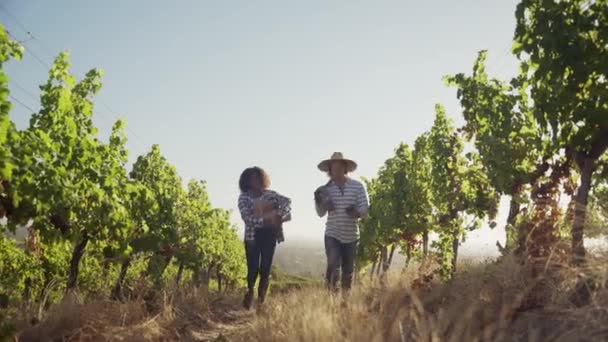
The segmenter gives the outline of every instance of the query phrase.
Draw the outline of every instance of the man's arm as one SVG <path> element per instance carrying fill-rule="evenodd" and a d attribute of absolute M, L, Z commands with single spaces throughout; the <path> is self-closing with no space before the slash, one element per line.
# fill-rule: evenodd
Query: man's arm
<path fill-rule="evenodd" d="M 333 204 L 330 201 L 324 205 L 322 202 L 323 202 L 322 193 L 322 187 L 320 187 L 314 192 L 315 208 L 317 213 L 319 217 L 323 217 L 324 216 L 330 211 L 334 210 Z"/>
<path fill-rule="evenodd" d="M 322 217 L 326 215 L 327 214 L 327 210 L 324 206 L 317 202 L 315 202 L 315 208 L 317 213 L 319 217 Z"/>
<path fill-rule="evenodd" d="M 368 196 L 365 188 L 363 184 L 360 184 L 360 187 L 357 196 L 357 212 L 359 213 L 359 217 L 364 219 L 367 215 L 369 210 L 369 205 Z"/>

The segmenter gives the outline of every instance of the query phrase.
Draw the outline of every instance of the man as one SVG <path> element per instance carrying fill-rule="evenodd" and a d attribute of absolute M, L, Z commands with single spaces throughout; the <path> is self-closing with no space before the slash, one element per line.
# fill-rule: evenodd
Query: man
<path fill-rule="evenodd" d="M 366 215 L 369 207 L 367 193 L 362 183 L 348 177 L 348 173 L 355 171 L 357 165 L 354 161 L 344 158 L 341 152 L 336 152 L 328 159 L 321 162 L 317 167 L 329 175 L 330 180 L 326 185 L 319 188 L 315 192 L 315 200 L 317 213 L 321 217 L 328 215 L 325 233 L 325 246 L 327 261 L 326 282 L 329 289 L 337 290 L 338 270 L 341 266 L 342 273 L 341 286 L 344 291 L 350 290 L 352 281 L 358 238 L 359 240 L 358 220 Z"/>

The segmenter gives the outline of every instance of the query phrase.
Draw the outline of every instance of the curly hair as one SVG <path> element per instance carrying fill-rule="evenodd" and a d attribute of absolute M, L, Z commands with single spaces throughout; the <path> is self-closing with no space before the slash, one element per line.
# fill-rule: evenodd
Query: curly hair
<path fill-rule="evenodd" d="M 239 186 L 240 190 L 244 193 L 250 191 L 250 185 L 251 177 L 254 176 L 258 177 L 262 180 L 263 189 L 267 189 L 270 185 L 270 179 L 267 173 L 260 167 L 255 166 L 246 169 L 243 171 L 239 179 Z"/>

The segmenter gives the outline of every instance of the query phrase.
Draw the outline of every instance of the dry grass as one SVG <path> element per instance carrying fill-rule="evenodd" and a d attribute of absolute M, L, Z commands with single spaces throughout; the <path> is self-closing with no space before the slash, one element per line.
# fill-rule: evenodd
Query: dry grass
<path fill-rule="evenodd" d="M 487 341 L 594 341 L 608 340 L 608 294 L 603 277 L 606 273 L 605 259 L 592 261 L 586 269 L 572 269 L 559 264 L 548 264 L 524 267 L 510 260 L 467 267 L 450 282 L 443 284 L 435 283 L 412 290 L 412 273 L 391 277 L 384 286 L 363 284 L 354 290 L 346 308 L 337 300 L 332 300 L 323 288 L 312 288 L 273 299 L 264 313 L 259 316 L 243 340 L 266 341 Z M 599 278 L 592 282 L 588 281 L 591 274 Z"/>
<path fill-rule="evenodd" d="M 160 294 L 153 301 L 134 300 L 123 303 L 106 300 L 90 301 L 83 303 L 75 296 L 67 296 L 62 303 L 54 306 L 46 313 L 45 318 L 39 325 L 23 329 L 18 341 L 178 341 L 203 341 L 208 332 L 215 330 L 216 326 L 237 319 L 231 315 L 238 304 L 232 296 L 219 296 L 208 301 L 209 295 L 196 289 L 188 289 L 188 291 L 178 291 L 171 294 Z"/>
<path fill-rule="evenodd" d="M 42 323 L 22 330 L 19 341 L 207 341 L 408 341 L 595 341 L 608 340 L 608 290 L 605 285 L 608 268 L 607 256 L 592 260 L 585 268 L 575 269 L 556 262 L 522 266 L 512 260 L 464 265 L 454 279 L 446 283 L 422 277 L 426 274 L 413 267 L 402 273 L 392 274 L 382 283 L 370 283 L 367 278 L 353 290 L 348 300 L 349 306 L 343 307 L 340 298 L 332 297 L 321 286 L 311 286 L 274 295 L 257 316 L 239 309 L 240 295 L 218 297 L 212 300 L 205 293 L 192 289 L 158 297 L 152 303 L 137 299 L 124 303 L 100 300 L 83 304 L 74 296 L 51 308 Z"/>

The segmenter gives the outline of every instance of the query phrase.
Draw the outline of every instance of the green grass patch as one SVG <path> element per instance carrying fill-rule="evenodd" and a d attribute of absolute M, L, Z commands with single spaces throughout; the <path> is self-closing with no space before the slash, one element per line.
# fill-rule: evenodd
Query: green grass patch
<path fill-rule="evenodd" d="M 274 266 L 273 267 L 271 273 L 271 291 L 275 293 L 287 292 L 291 290 L 296 290 L 304 288 L 322 285 L 322 280 L 320 279 L 307 277 L 296 275 L 291 274 L 281 270 Z"/>

